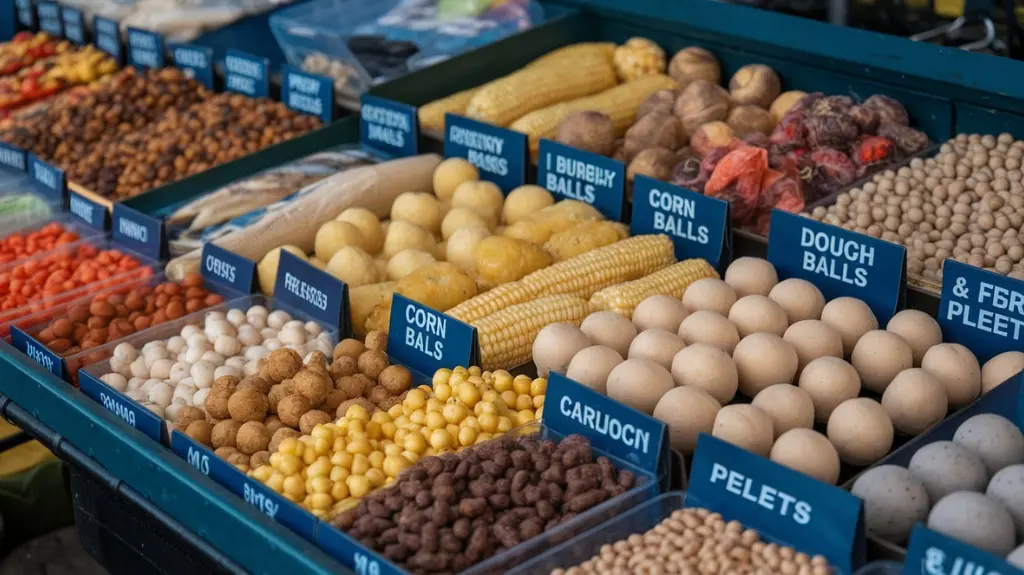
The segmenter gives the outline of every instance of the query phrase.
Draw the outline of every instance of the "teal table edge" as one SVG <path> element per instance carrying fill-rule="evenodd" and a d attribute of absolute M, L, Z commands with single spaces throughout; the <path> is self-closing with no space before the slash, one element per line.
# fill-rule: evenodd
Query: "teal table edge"
<path fill-rule="evenodd" d="M 267 517 L 227 490 L 201 474 L 168 449 L 154 442 L 123 422 L 68 384 L 45 372 L 7 343 L 0 340 L 0 392 L 60 436 L 202 539 L 252 573 L 299 575 L 306 574 L 351 573 L 312 544 Z"/>

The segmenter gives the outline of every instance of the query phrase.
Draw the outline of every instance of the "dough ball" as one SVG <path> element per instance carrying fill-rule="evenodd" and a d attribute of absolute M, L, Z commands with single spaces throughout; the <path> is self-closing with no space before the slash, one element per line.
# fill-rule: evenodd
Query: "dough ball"
<path fill-rule="evenodd" d="M 716 417 L 720 409 L 719 402 L 706 392 L 695 387 L 677 387 L 668 391 L 658 402 L 653 412 L 654 417 L 668 425 L 670 440 L 673 448 L 681 452 L 684 456 L 693 454 L 699 433 L 712 433 Z"/>
<path fill-rule="evenodd" d="M 1016 541 L 1014 524 L 1010 513 L 998 502 L 980 493 L 964 491 L 947 495 L 937 502 L 928 516 L 927 527 L 967 544 L 1000 556 L 1005 556 L 1014 549 Z"/>
<path fill-rule="evenodd" d="M 544 208 L 554 204 L 554 197 L 545 189 L 536 185 L 523 185 L 512 190 L 505 199 L 502 211 L 502 220 L 504 224 L 510 225 L 529 218 L 532 214 Z"/>
<path fill-rule="evenodd" d="M 772 289 L 778 282 L 778 275 L 773 265 L 765 259 L 750 257 L 741 257 L 734 260 L 728 267 L 723 280 L 734 289 L 738 297 L 742 297 L 754 294 L 768 296 Z"/>
<path fill-rule="evenodd" d="M 989 497 L 1001 503 L 1012 516 L 1019 536 L 1024 535 L 1024 465 L 1016 464 L 1003 468 L 994 475 L 988 485 L 985 493 Z"/>
<path fill-rule="evenodd" d="M 746 404 L 736 404 L 722 407 L 715 417 L 712 435 L 722 440 L 763 457 L 769 457 L 773 444 L 773 425 L 769 416 L 757 407 Z"/>
<path fill-rule="evenodd" d="M 982 459 L 989 474 L 993 474 L 1007 466 L 1024 463 L 1024 435 L 1012 421 L 1000 415 L 992 413 L 984 413 L 973 416 L 960 424 L 953 437 L 954 442 L 966 448 Z"/>
<path fill-rule="evenodd" d="M 859 376 L 854 368 L 843 359 L 830 356 L 825 356 L 814 360 L 807 364 L 801 373 L 799 379 L 799 387 L 807 392 L 811 397 L 815 412 L 816 422 L 826 422 L 836 407 L 847 400 L 858 397 L 861 389 L 861 384 Z"/>
<path fill-rule="evenodd" d="M 894 434 L 892 423 L 883 407 L 877 401 L 867 398 L 854 398 L 844 402 L 834 409 L 828 420 L 827 433 L 830 440 L 836 448 L 843 462 L 860 467 L 869 465 L 879 460 L 888 454 L 893 442 Z"/>
<path fill-rule="evenodd" d="M 342 246 L 352 246 L 363 248 L 362 235 L 358 227 L 349 222 L 331 220 L 320 226 L 315 236 L 314 243 L 314 254 L 319 261 L 327 262 Z"/>
<path fill-rule="evenodd" d="M 794 428 L 777 437 L 770 453 L 771 460 L 784 466 L 812 477 L 826 483 L 834 485 L 838 479 L 840 470 L 840 460 L 834 447 L 824 435 L 810 429 Z"/>
<path fill-rule="evenodd" d="M 669 331 L 674 334 L 678 332 L 679 326 L 688 314 L 687 310 L 682 301 L 673 297 L 664 295 L 652 295 L 643 300 L 634 310 L 632 320 L 638 331 L 642 331 L 654 328 L 658 328 Z"/>
<path fill-rule="evenodd" d="M 461 184 L 456 188 L 451 200 L 452 208 L 466 208 L 474 211 L 483 217 L 490 223 L 490 227 L 494 227 L 499 219 L 504 200 L 504 195 L 496 184 L 486 181 L 469 181 Z"/>
<path fill-rule="evenodd" d="M 603 394 L 607 394 L 607 379 L 613 369 L 624 361 L 623 357 L 613 349 L 602 345 L 592 345 L 578 352 L 571 360 L 566 373 L 566 377 Z"/>
<path fill-rule="evenodd" d="M 612 369 L 607 382 L 607 393 L 609 397 L 645 413 L 651 414 L 659 401 L 665 393 L 674 388 L 672 377 L 668 370 L 653 361 L 646 359 L 628 359 Z"/>
<path fill-rule="evenodd" d="M 982 394 L 986 393 L 997 386 L 1014 376 L 1024 369 L 1024 353 L 1017 351 L 1007 351 L 996 356 L 985 363 L 982 367 L 981 375 L 982 383 Z"/>
<path fill-rule="evenodd" d="M 739 389 L 745 396 L 753 398 L 762 390 L 772 385 L 793 382 L 798 364 L 798 356 L 792 346 L 777 335 L 769 333 L 756 333 L 743 338 L 736 346 L 733 356 L 739 375 Z"/>
<path fill-rule="evenodd" d="M 412 192 L 405 192 L 396 197 L 392 205 L 390 215 L 391 221 L 403 220 L 411 222 L 437 235 L 441 230 L 441 223 L 443 216 L 441 204 L 433 194 Z"/>
<path fill-rule="evenodd" d="M 786 313 L 783 308 L 766 296 L 754 294 L 742 297 L 733 305 L 727 318 L 735 324 L 741 338 L 754 333 L 763 332 L 772 333 L 781 337 L 785 332 L 788 326 L 788 321 Z"/>
<path fill-rule="evenodd" d="M 817 319 L 805 319 L 790 325 L 783 335 L 783 339 L 793 346 L 799 359 L 797 374 L 801 374 L 804 368 L 812 361 L 820 357 L 829 356 L 842 359 L 843 355 L 843 347 L 841 335 L 827 324 Z"/>
<path fill-rule="evenodd" d="M 574 325 L 567 323 L 554 323 L 546 326 L 539 332 L 532 346 L 532 356 L 537 368 L 538 376 L 547 378 L 550 371 L 564 372 L 577 353 L 592 344 L 586 334 Z"/>
<path fill-rule="evenodd" d="M 719 347 L 704 343 L 695 343 L 679 351 L 673 359 L 671 371 L 675 385 L 695 387 L 705 391 L 723 405 L 732 400 L 738 388 L 738 371 L 731 357 Z"/>
<path fill-rule="evenodd" d="M 601 311 L 590 314 L 582 323 L 580 328 L 588 337 L 593 344 L 606 346 L 614 350 L 622 357 L 628 356 L 631 343 L 637 335 L 637 330 L 631 321 L 611 311 Z"/>
<path fill-rule="evenodd" d="M 910 346 L 913 352 L 914 366 L 920 366 L 926 352 L 933 346 L 942 342 L 942 333 L 939 324 L 933 317 L 919 310 L 907 309 L 899 312 L 892 317 L 886 326 L 886 330 L 901 336 Z"/>
<path fill-rule="evenodd" d="M 365 251 L 374 255 L 380 252 L 383 246 L 384 238 L 384 233 L 379 220 L 374 212 L 364 208 L 348 208 L 341 212 L 336 218 L 337 221 L 350 223 L 356 226 L 360 231 L 361 245 Z"/>
<path fill-rule="evenodd" d="M 864 334 L 857 342 L 851 355 L 851 363 L 858 373 L 864 387 L 877 393 L 883 393 L 897 374 L 913 366 L 913 352 L 909 344 L 897 334 L 883 330 L 873 330 Z"/>
<path fill-rule="evenodd" d="M 768 296 L 773 301 L 781 306 L 785 311 L 790 324 L 809 319 L 819 320 L 826 301 L 820 290 L 813 283 L 797 278 L 790 278 L 780 282 L 772 288 Z"/>
<path fill-rule="evenodd" d="M 983 461 L 976 455 L 964 447 L 951 441 L 937 441 L 923 446 L 914 453 L 908 465 L 911 474 L 924 484 L 932 501 L 937 501 L 949 494 L 959 491 L 968 491 L 983 492 L 986 486 L 989 478 Z"/>
<path fill-rule="evenodd" d="M 726 318 L 737 299 L 737 295 L 735 290 L 723 280 L 716 278 L 703 278 L 691 284 L 684 292 L 682 302 L 690 313 L 702 310 L 714 311 Z"/>
<path fill-rule="evenodd" d="M 473 210 L 466 208 L 454 208 L 447 212 L 442 221 L 441 226 L 441 235 L 444 240 L 450 240 L 459 230 L 466 229 L 475 229 L 480 228 L 489 231 L 489 222 L 483 217 Z"/>
<path fill-rule="evenodd" d="M 457 229 L 448 239 L 445 248 L 445 257 L 447 261 L 456 265 L 474 275 L 476 270 L 474 254 L 477 246 L 486 238 L 490 236 L 490 232 L 484 227 Z"/>
<path fill-rule="evenodd" d="M 878 329 L 878 322 L 870 308 L 861 300 L 849 297 L 841 297 L 828 302 L 823 309 L 821 315 L 821 320 L 828 324 L 841 334 L 843 342 L 845 356 L 849 357 L 852 353 L 856 344 L 860 337 L 869 331 Z"/>
<path fill-rule="evenodd" d="M 656 328 L 641 332 L 631 343 L 628 354 L 628 358 L 642 358 L 654 361 L 666 369 L 671 369 L 675 355 L 686 346 L 683 340 L 677 334 L 662 329 Z"/>
<path fill-rule="evenodd" d="M 942 343 L 929 349 L 922 360 L 921 367 L 930 371 L 937 376 L 944 385 L 951 408 L 958 408 L 968 404 L 978 397 L 981 391 L 981 371 L 978 361 L 972 352 L 962 345 L 953 343 Z"/>
<path fill-rule="evenodd" d="M 777 384 L 766 388 L 756 395 L 751 404 L 759 408 L 772 419 L 775 439 L 792 429 L 802 428 L 811 429 L 814 423 L 814 408 L 810 395 L 804 390 L 789 384 Z"/>
<path fill-rule="evenodd" d="M 681 323 L 678 334 L 688 346 L 697 343 L 705 343 L 719 347 L 731 356 L 740 339 L 736 326 L 724 316 L 716 312 L 707 310 L 694 311 Z"/>
<path fill-rule="evenodd" d="M 900 372 L 892 381 L 883 394 L 881 402 L 889 415 L 895 428 L 902 433 L 915 436 L 944 419 L 948 410 L 948 404 L 944 388 L 939 380 L 928 371 L 920 368 L 912 368 Z"/>
<path fill-rule="evenodd" d="M 436 263 L 436 259 L 432 254 L 422 250 L 416 249 L 405 249 L 398 253 L 387 262 L 386 268 L 387 279 L 391 281 L 396 281 L 411 274 L 419 269 L 430 265 Z"/>
<path fill-rule="evenodd" d="M 479 174 L 478 169 L 466 160 L 461 158 L 448 158 L 440 163 L 433 174 L 433 186 L 435 195 L 442 201 L 451 201 L 457 187 L 465 182 L 479 180 Z"/>
<path fill-rule="evenodd" d="M 867 470 L 858 476 L 851 489 L 852 494 L 862 499 L 865 517 L 865 527 L 868 532 L 884 540 L 899 544 L 905 543 L 908 539 L 915 523 L 925 521 L 930 508 L 930 499 L 923 483 L 912 475 L 907 469 L 896 465 L 881 465 Z"/>

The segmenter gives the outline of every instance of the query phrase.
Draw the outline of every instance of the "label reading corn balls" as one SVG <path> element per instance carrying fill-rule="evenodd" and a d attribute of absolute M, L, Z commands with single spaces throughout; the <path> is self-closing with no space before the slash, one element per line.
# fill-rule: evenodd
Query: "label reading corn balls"
<path fill-rule="evenodd" d="M 710 197 L 638 174 L 634 180 L 634 198 L 631 222 L 631 235 L 638 235 L 664 233 L 672 239 L 677 259 L 704 258 L 716 268 L 721 261 L 728 261 L 728 239 L 731 235 L 729 221 L 729 203 L 720 199 Z"/>
<path fill-rule="evenodd" d="M 393 299 L 389 333 L 388 350 L 398 363 L 408 366 L 421 373 L 431 374 L 442 368 L 453 368 L 459 365 L 475 365 L 479 354 L 476 342 L 476 331 L 473 327 L 395 293 Z"/>

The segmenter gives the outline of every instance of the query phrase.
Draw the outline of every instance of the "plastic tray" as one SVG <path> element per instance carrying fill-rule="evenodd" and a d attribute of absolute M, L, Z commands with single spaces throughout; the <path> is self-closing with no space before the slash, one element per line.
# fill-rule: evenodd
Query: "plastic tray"
<path fill-rule="evenodd" d="M 104 236 L 105 232 L 92 227 L 88 225 L 80 219 L 67 213 L 60 213 L 49 219 L 32 222 L 21 227 L 0 233 L 0 241 L 16 233 L 27 234 L 40 229 L 52 223 L 57 223 L 62 225 L 66 231 L 70 231 L 78 234 L 81 240 L 98 238 Z"/>

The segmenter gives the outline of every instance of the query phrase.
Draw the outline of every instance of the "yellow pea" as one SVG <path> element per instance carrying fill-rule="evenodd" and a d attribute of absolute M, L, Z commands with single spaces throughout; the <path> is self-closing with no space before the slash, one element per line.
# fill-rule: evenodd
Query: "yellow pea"
<path fill-rule="evenodd" d="M 452 448 L 453 444 L 453 439 L 450 433 L 444 429 L 438 429 L 431 432 L 430 439 L 430 444 L 433 449 L 439 451 Z"/>
<path fill-rule="evenodd" d="M 501 433 L 505 433 L 513 428 L 513 421 L 508 417 L 502 416 L 498 418 L 497 431 Z"/>
<path fill-rule="evenodd" d="M 334 466 L 331 470 L 329 477 L 330 480 L 336 483 L 344 480 L 350 475 L 349 471 L 345 468 L 338 466 Z"/>
<path fill-rule="evenodd" d="M 326 494 L 330 492 L 333 487 L 333 481 L 332 481 L 326 477 L 314 477 L 308 481 L 309 487 L 307 490 L 313 493 Z"/>
<path fill-rule="evenodd" d="M 398 429 L 395 423 L 389 421 L 381 424 L 381 428 L 383 436 L 388 439 L 393 439 Z"/>
<path fill-rule="evenodd" d="M 315 493 L 310 498 L 309 507 L 315 511 L 325 511 L 329 509 L 333 503 L 333 499 L 329 493 Z"/>
<path fill-rule="evenodd" d="M 493 413 L 484 413 L 478 416 L 478 419 L 481 429 L 486 432 L 491 433 L 495 432 L 498 428 L 499 420 L 498 416 Z"/>
<path fill-rule="evenodd" d="M 302 460 L 307 466 L 310 465 L 317 459 L 318 455 L 313 449 L 307 449 L 303 451 Z"/>
<path fill-rule="evenodd" d="M 528 375 L 517 375 L 513 381 L 513 388 L 517 394 L 527 394 L 530 392 L 530 388 L 533 381 Z"/>
<path fill-rule="evenodd" d="M 322 477 L 327 477 L 330 473 L 333 466 L 331 460 L 324 456 L 320 457 L 312 464 L 307 469 L 307 477 L 311 478 Z"/>
<path fill-rule="evenodd" d="M 500 392 L 500 397 L 502 401 L 506 403 L 506 405 L 515 405 L 518 395 L 514 390 L 510 389 L 505 391 Z"/>
<path fill-rule="evenodd" d="M 354 459 L 350 471 L 352 475 L 363 475 L 372 467 L 367 457 L 361 454 L 357 454 Z"/>
<path fill-rule="evenodd" d="M 385 458 L 382 469 L 387 477 L 396 477 L 404 470 L 411 466 L 412 464 L 409 460 L 400 454 L 390 455 Z"/>
<path fill-rule="evenodd" d="M 546 394 L 547 380 L 546 378 L 537 378 L 532 381 L 530 387 L 530 395 L 535 397 L 538 396 L 542 396 Z"/>
<path fill-rule="evenodd" d="M 433 391 L 434 395 L 438 400 L 442 401 L 447 401 L 452 395 L 452 387 L 446 381 L 439 384 L 435 384 Z"/>
<path fill-rule="evenodd" d="M 284 479 L 283 486 L 283 493 L 296 499 L 297 500 L 304 498 L 306 493 L 304 483 L 300 477 L 296 476 L 289 476 Z"/>
<path fill-rule="evenodd" d="M 532 410 L 527 409 L 517 412 L 516 417 L 516 425 L 524 425 L 531 422 L 536 420 L 536 416 Z"/>
<path fill-rule="evenodd" d="M 299 455 L 296 450 L 300 449 L 300 444 L 296 438 L 286 438 L 280 442 L 277 453 Z"/>
<path fill-rule="evenodd" d="M 368 459 L 372 467 L 379 470 L 382 466 L 385 458 L 385 454 L 381 451 L 374 451 L 373 453 L 369 454 Z"/>
<path fill-rule="evenodd" d="M 425 393 L 418 389 L 412 389 L 407 394 L 404 403 L 414 410 L 422 409 L 426 404 L 427 397 Z"/>
<path fill-rule="evenodd" d="M 356 454 L 367 455 L 372 452 L 372 448 L 368 440 L 364 438 L 355 438 L 346 445 L 346 451 L 354 455 Z"/>
<path fill-rule="evenodd" d="M 274 472 L 274 468 L 268 465 L 262 465 L 251 472 L 251 476 L 258 481 L 265 483 L 271 477 Z"/>
<path fill-rule="evenodd" d="M 268 462 L 270 466 L 274 469 L 278 469 L 281 463 L 284 458 L 284 454 L 278 451 L 271 454 Z"/>
<path fill-rule="evenodd" d="M 330 428 L 323 425 L 317 425 L 313 430 L 311 434 L 314 438 L 321 439 L 329 442 L 333 442 L 334 438 L 334 431 Z"/>
<path fill-rule="evenodd" d="M 539 395 L 533 397 L 533 407 L 538 410 L 544 406 L 545 399 L 545 395 Z"/>
<path fill-rule="evenodd" d="M 414 434 L 409 434 L 406 438 L 404 446 L 407 451 L 419 454 L 423 453 L 427 447 L 427 443 L 425 439 L 421 434 L 416 433 Z"/>
<path fill-rule="evenodd" d="M 518 410 L 531 409 L 533 406 L 533 401 L 531 396 L 527 394 L 523 394 L 518 396 L 514 404 L 509 403 L 508 405 L 511 409 L 514 405 L 514 409 Z"/>
<path fill-rule="evenodd" d="M 426 414 L 425 421 L 426 427 L 431 430 L 440 429 L 444 427 L 446 423 L 446 419 L 440 411 L 431 411 Z"/>
<path fill-rule="evenodd" d="M 461 427 L 469 427 L 477 431 L 481 430 L 478 418 L 474 415 L 468 415 L 460 424 Z"/>
<path fill-rule="evenodd" d="M 435 390 L 439 384 L 446 384 L 452 374 L 452 370 L 443 368 L 437 370 L 434 374 L 432 378 L 432 384 Z"/>
<path fill-rule="evenodd" d="M 364 475 L 351 475 L 346 480 L 346 485 L 348 486 L 351 496 L 360 498 L 366 495 L 370 491 L 371 487 L 370 481 Z"/>
<path fill-rule="evenodd" d="M 458 433 L 458 439 L 460 446 L 467 447 L 474 444 L 477 438 L 478 434 L 476 430 L 472 428 L 463 426 Z"/>
<path fill-rule="evenodd" d="M 458 385 L 458 397 L 466 406 L 475 406 L 481 398 L 481 393 L 478 387 L 467 381 Z"/>
<path fill-rule="evenodd" d="M 401 455 L 412 463 L 414 464 L 420 460 L 420 454 L 410 451 L 403 451 Z"/>
<path fill-rule="evenodd" d="M 403 408 L 402 404 L 396 404 L 390 408 L 387 412 L 392 421 L 403 415 Z"/>
<path fill-rule="evenodd" d="M 426 416 L 426 411 L 422 409 L 418 409 L 412 413 L 409 417 L 411 422 L 422 426 L 425 422 Z"/>
<path fill-rule="evenodd" d="M 369 439 L 373 440 L 380 439 L 383 435 L 382 426 L 378 422 L 371 421 L 366 424 L 366 434 Z"/>
<path fill-rule="evenodd" d="M 280 465 L 278 466 L 278 470 L 285 475 L 293 475 L 299 473 L 299 472 L 303 466 L 303 461 L 298 457 L 292 454 L 285 454 L 282 458 Z"/>
<path fill-rule="evenodd" d="M 283 486 L 285 475 L 281 473 L 275 472 L 268 479 L 265 483 L 269 488 L 278 493 L 283 493 Z"/>
<path fill-rule="evenodd" d="M 345 414 L 349 419 L 366 422 L 370 420 L 370 415 L 365 408 L 358 404 L 353 404 L 348 409 Z"/>
<path fill-rule="evenodd" d="M 344 481 L 337 481 L 333 484 L 330 496 L 336 501 L 341 501 L 349 497 L 349 489 L 347 485 Z"/>
<path fill-rule="evenodd" d="M 335 452 L 331 457 L 331 462 L 335 465 L 346 469 L 350 469 L 352 465 L 354 457 L 353 454 L 343 451 Z"/>
<path fill-rule="evenodd" d="M 383 485 L 387 479 L 383 471 L 376 469 L 370 469 L 365 476 L 370 483 L 373 488 L 379 487 Z"/>

